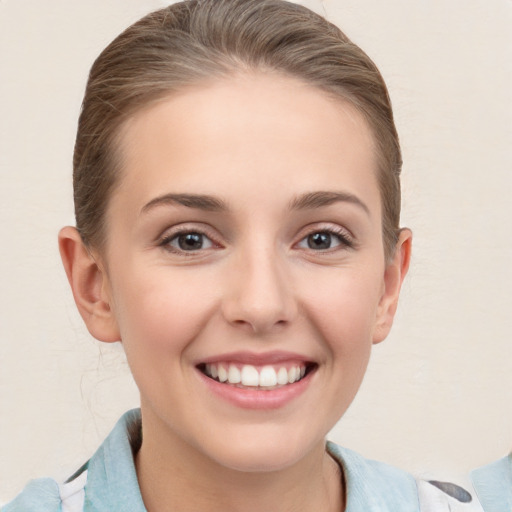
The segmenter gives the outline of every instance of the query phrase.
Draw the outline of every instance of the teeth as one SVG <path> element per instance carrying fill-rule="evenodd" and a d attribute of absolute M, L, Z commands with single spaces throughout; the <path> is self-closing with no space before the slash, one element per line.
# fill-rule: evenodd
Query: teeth
<path fill-rule="evenodd" d="M 288 368 L 284 367 L 280 367 L 277 369 L 271 365 L 267 365 L 259 369 L 252 365 L 244 365 L 241 369 L 234 364 L 227 365 L 219 364 L 206 364 L 204 370 L 205 373 L 212 378 L 222 383 L 227 382 L 231 384 L 240 384 L 247 387 L 273 388 L 278 385 L 282 386 L 296 382 L 303 378 L 306 372 L 306 367 L 303 365 L 296 365 Z"/>
<path fill-rule="evenodd" d="M 288 371 L 288 381 L 290 384 L 295 382 L 297 379 L 297 368 L 295 367 L 291 367 Z M 299 377 L 300 375 L 300 370 L 299 372 Z"/>
<path fill-rule="evenodd" d="M 239 369 L 235 366 L 230 364 L 228 372 L 228 379 L 229 383 L 233 384 L 237 384 L 241 382 L 241 373 Z"/>
<path fill-rule="evenodd" d="M 277 382 L 279 385 L 283 385 L 288 384 L 288 372 L 285 367 L 281 367 L 277 373 Z"/>
<path fill-rule="evenodd" d="M 245 386 L 259 386 L 259 374 L 257 370 L 254 366 L 245 365 L 242 369 L 241 374 L 241 383 Z"/>
<path fill-rule="evenodd" d="M 220 365 L 218 368 L 218 380 L 223 383 L 224 381 L 225 383 L 228 379 L 228 373 L 224 367 L 225 366 Z M 211 373 L 208 374 L 211 375 L 213 378 L 213 372 Z M 214 366 L 216 365 L 211 365 Z"/>
<path fill-rule="evenodd" d="M 264 387 L 269 387 L 277 385 L 277 375 L 275 369 L 271 366 L 266 366 L 261 369 L 259 376 L 259 386 Z"/>

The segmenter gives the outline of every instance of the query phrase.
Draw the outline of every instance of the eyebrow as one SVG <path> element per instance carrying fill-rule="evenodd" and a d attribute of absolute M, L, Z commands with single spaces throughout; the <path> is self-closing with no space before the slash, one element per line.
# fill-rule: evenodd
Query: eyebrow
<path fill-rule="evenodd" d="M 150 210 L 159 206 L 178 204 L 187 207 L 212 212 L 224 212 L 230 210 L 224 201 L 210 195 L 190 194 L 181 194 L 169 193 L 155 198 L 150 201 L 142 208 L 141 213 L 145 213 Z M 337 202 L 347 202 L 360 207 L 370 216 L 370 212 L 366 204 L 353 194 L 345 192 L 321 191 L 316 191 L 303 194 L 295 198 L 290 202 L 289 207 L 292 210 L 298 210 L 313 209 L 328 206 Z"/>
<path fill-rule="evenodd" d="M 210 195 L 186 194 L 176 194 L 170 193 L 154 198 L 142 208 L 141 213 L 145 213 L 150 210 L 158 206 L 167 205 L 174 205 L 178 204 L 186 207 L 213 212 L 220 212 L 228 210 L 227 204 L 223 201 Z"/>
<path fill-rule="evenodd" d="M 317 191 L 303 194 L 293 199 L 290 204 L 290 209 L 297 210 L 318 208 L 328 206 L 334 203 L 341 202 L 347 202 L 355 205 L 361 208 L 370 216 L 370 211 L 366 204 L 356 196 L 350 193 L 344 192 L 322 191 Z"/>

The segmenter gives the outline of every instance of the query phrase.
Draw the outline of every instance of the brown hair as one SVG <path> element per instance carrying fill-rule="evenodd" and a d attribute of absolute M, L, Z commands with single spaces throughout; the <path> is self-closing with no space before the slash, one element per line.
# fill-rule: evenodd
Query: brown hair
<path fill-rule="evenodd" d="M 401 154 L 389 96 L 382 77 L 372 60 L 334 25 L 304 7 L 280 0 L 186 0 L 149 14 L 127 29 L 102 52 L 92 66 L 80 115 L 74 155 L 74 196 L 77 227 L 85 243 L 100 248 L 105 240 L 105 214 L 109 199 L 118 182 L 121 160 L 116 153 L 116 140 L 123 122 L 141 108 L 186 86 L 247 69 L 273 70 L 299 79 L 352 104 L 366 119 L 373 132 L 378 160 L 378 177 L 382 200 L 383 234 L 386 257 L 392 256 L 399 231 Z"/>

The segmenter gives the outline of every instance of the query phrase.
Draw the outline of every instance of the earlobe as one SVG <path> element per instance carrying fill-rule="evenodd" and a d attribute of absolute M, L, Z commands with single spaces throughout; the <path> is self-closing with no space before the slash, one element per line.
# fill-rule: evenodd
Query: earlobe
<path fill-rule="evenodd" d="M 68 226 L 62 229 L 59 234 L 59 249 L 67 277 L 71 287 L 76 305 L 91 335 L 102 342 L 112 342 L 121 340 L 114 313 L 111 307 L 108 291 L 108 278 L 105 271 L 84 244 L 80 235 L 76 228 Z"/>
<path fill-rule="evenodd" d="M 404 228 L 400 232 L 394 255 L 392 261 L 388 263 L 385 270 L 383 291 L 378 308 L 375 328 L 373 336 L 373 343 L 375 344 L 384 340 L 387 336 L 391 328 L 397 307 L 401 286 L 409 268 L 412 244 L 412 232 L 408 229 Z"/>

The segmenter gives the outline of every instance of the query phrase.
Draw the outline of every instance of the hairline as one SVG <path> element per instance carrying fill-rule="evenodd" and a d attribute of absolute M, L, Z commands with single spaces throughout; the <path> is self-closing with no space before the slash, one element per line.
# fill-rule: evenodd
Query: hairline
<path fill-rule="evenodd" d="M 246 76 L 252 74 L 266 74 L 287 79 L 291 79 L 321 93 L 324 97 L 357 113 L 369 131 L 372 150 L 375 158 L 375 176 L 377 180 L 381 209 L 382 237 L 386 259 L 392 257 L 394 246 L 398 237 L 398 233 L 390 240 L 391 234 L 387 233 L 384 194 L 381 178 L 386 166 L 383 152 L 379 147 L 378 136 L 370 117 L 356 97 L 342 87 L 330 87 L 315 80 L 310 80 L 291 71 L 277 68 L 263 63 L 248 63 L 239 58 L 225 54 L 217 63 L 216 71 L 212 72 L 199 73 L 185 81 L 175 84 L 169 83 L 153 93 L 149 93 L 143 97 L 141 102 L 119 115 L 117 122 L 112 124 L 108 141 L 112 178 L 112 184 L 107 197 L 107 203 L 104 209 L 103 222 L 96 235 L 96 240 L 85 240 L 85 245 L 101 252 L 105 249 L 107 241 L 108 221 L 108 212 L 112 197 L 120 184 L 126 151 L 123 146 L 126 132 L 131 121 L 139 114 L 175 97 L 193 90 L 202 89 L 237 76 Z"/>

